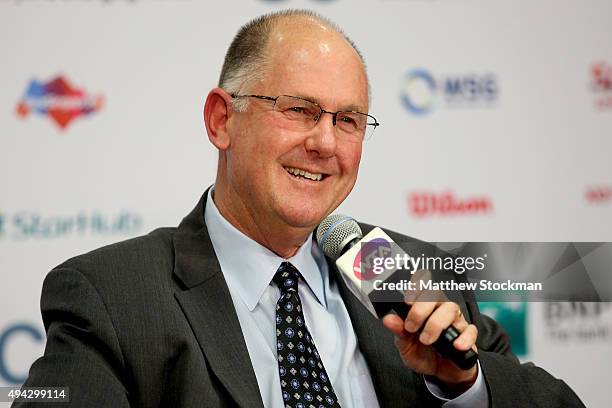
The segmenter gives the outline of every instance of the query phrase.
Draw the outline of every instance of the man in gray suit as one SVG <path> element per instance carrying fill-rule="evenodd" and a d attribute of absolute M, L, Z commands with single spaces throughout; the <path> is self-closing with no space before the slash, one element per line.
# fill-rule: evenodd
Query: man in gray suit
<path fill-rule="evenodd" d="M 293 11 L 263 16 L 242 27 L 228 50 L 218 87 L 210 91 L 203 112 L 209 139 L 219 152 L 216 183 L 177 228 L 161 228 L 145 236 L 99 249 L 68 261 L 54 269 L 45 280 L 41 306 L 48 338 L 45 354 L 32 365 L 26 386 L 70 387 L 71 405 L 79 407 L 328 407 L 414 407 L 418 406 L 479 407 L 552 407 L 583 406 L 567 385 L 533 365 L 520 365 L 511 352 L 506 335 L 492 320 L 480 315 L 473 301 L 414 303 L 405 321 L 396 316 L 386 316 L 384 324 L 372 316 L 344 286 L 335 268 L 312 242 L 312 230 L 345 199 L 355 184 L 364 136 L 379 124 L 368 112 L 370 91 L 362 57 L 352 43 L 333 23 L 309 12 Z M 459 350 L 479 349 L 480 363 L 466 371 L 440 356 L 430 347 L 443 329 L 453 323 L 462 333 L 453 345 Z M 296 332 L 307 343 L 287 341 Z M 397 243 L 411 239 L 390 233 Z"/>

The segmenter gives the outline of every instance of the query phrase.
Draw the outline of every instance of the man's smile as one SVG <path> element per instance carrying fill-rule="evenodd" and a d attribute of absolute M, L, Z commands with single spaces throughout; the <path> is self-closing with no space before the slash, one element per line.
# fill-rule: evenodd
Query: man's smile
<path fill-rule="evenodd" d="M 286 171 L 293 176 L 297 178 L 311 180 L 316 182 L 320 181 L 328 176 L 327 174 L 321 173 L 310 172 L 306 170 L 298 168 L 293 167 L 283 166 Z"/>

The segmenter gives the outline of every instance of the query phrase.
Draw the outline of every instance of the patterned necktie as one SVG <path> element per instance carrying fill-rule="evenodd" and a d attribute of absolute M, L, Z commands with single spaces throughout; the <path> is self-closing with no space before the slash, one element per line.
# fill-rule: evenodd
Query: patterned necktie
<path fill-rule="evenodd" d="M 298 292 L 298 282 L 301 277 L 300 273 L 291 263 L 283 262 L 274 276 L 273 280 L 280 289 L 281 295 L 276 306 L 277 358 L 278 362 L 282 395 L 286 408 L 326 408 L 331 407 L 340 408 L 337 398 L 310 333 L 306 327 L 300 299 Z"/>

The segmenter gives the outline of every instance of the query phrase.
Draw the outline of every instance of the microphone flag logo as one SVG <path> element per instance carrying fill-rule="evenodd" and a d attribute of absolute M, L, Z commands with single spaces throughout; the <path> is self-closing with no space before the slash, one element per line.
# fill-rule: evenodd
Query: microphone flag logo
<path fill-rule="evenodd" d="M 376 238 L 370 241 L 361 244 L 361 248 L 357 253 L 354 259 L 353 266 L 353 270 L 355 277 L 361 281 L 368 281 L 378 276 L 374 271 L 374 258 L 387 258 L 392 252 L 391 243 L 383 238 Z"/>

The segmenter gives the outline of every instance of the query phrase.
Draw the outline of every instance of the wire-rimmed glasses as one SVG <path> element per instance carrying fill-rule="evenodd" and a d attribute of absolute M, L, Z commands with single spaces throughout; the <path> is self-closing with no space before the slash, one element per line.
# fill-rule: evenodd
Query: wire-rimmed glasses
<path fill-rule="evenodd" d="M 332 123 L 337 128 L 339 136 L 359 141 L 369 138 L 380 124 L 373 116 L 365 113 L 354 111 L 342 111 L 332 112 L 324 110 L 319 104 L 296 96 L 282 95 L 274 97 L 261 95 L 241 95 L 231 94 L 232 98 L 243 98 L 250 97 L 274 102 L 274 110 L 281 113 L 286 121 L 296 130 L 308 131 L 315 127 L 324 112 L 325 113 L 332 115 Z"/>

